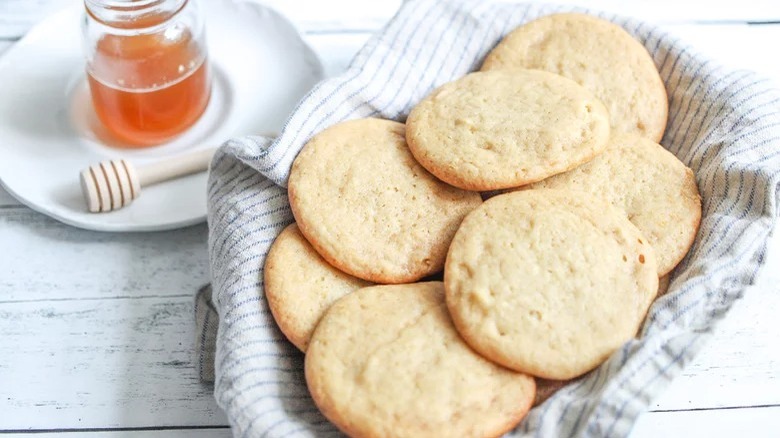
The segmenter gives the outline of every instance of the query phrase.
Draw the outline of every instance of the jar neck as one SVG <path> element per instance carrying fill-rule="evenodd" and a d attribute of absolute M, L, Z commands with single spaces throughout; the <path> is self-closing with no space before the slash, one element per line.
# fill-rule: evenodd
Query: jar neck
<path fill-rule="evenodd" d="M 141 29 L 158 25 L 167 21 L 184 8 L 189 0 L 84 0 L 86 11 L 93 19 L 107 26 L 124 29 Z"/>

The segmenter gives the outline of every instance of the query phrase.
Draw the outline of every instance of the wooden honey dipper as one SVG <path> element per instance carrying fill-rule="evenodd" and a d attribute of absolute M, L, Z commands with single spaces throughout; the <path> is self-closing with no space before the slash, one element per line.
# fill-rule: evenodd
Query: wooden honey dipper
<path fill-rule="evenodd" d="M 92 165 L 81 171 L 80 176 L 81 186 L 89 211 L 94 213 L 99 212 L 108 212 L 127 206 L 140 195 L 141 188 L 180 177 L 201 172 L 206 170 L 217 148 L 209 148 L 184 154 L 142 167 L 137 168 L 125 159 L 108 160 Z"/>

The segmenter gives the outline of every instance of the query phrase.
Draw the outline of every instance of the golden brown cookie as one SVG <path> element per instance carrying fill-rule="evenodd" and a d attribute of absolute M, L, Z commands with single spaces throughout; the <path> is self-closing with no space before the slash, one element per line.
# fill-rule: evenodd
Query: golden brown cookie
<path fill-rule="evenodd" d="M 606 106 L 611 116 L 611 125 L 615 130 L 636 133 L 657 142 L 661 140 L 665 129 L 668 112 L 668 101 L 664 85 L 652 59 L 646 49 L 622 28 L 605 20 L 584 14 L 566 13 L 546 16 L 523 25 L 506 36 L 488 55 L 482 67 L 482 71 L 512 68 L 528 68 L 546 70 L 572 79 L 594 93 Z"/>
<path fill-rule="evenodd" d="M 362 289 L 344 297 L 329 309 L 314 332 L 305 360 L 306 380 L 313 399 L 323 414 L 341 430 L 352 437 L 494 437 L 503 434 L 519 423 L 529 409 L 534 397 L 534 380 L 529 376 L 511 371 L 488 361 L 471 350 L 458 335 L 448 315 L 441 281 L 403 285 L 377 286 Z"/>
<path fill-rule="evenodd" d="M 445 268 L 445 283 L 447 304 L 458 331 L 475 350 L 494 361 L 515 370 L 548 379 L 562 380 L 576 377 L 596 367 L 625 342 L 634 337 L 657 291 L 658 283 L 656 262 L 653 250 L 635 226 L 629 222 L 624 213 L 600 199 L 579 192 L 554 190 L 527 190 L 493 197 L 466 217 L 451 244 Z"/>
<path fill-rule="evenodd" d="M 313 249 L 300 232 L 297 225 L 293 223 L 284 229 L 276 239 L 271 247 L 265 262 L 264 273 L 264 289 L 270 309 L 281 330 L 292 343 L 302 351 L 306 351 L 311 335 L 318 321 L 330 305 L 343 296 L 358 289 L 371 285 L 371 283 L 343 273 L 329 264 Z"/>
<path fill-rule="evenodd" d="M 613 205 L 624 210 L 633 224 L 640 230 L 654 248 L 658 262 L 658 276 L 666 275 L 681 261 L 693 243 L 701 218 L 701 201 L 693 172 L 662 146 L 637 135 L 621 133 L 612 135 L 606 151 L 591 161 L 573 170 L 523 188 L 548 188 L 585 191 L 595 196 L 602 197 Z"/>
<path fill-rule="evenodd" d="M 540 180 L 572 168 L 589 160 L 603 150 L 609 137 L 609 117 L 604 106 L 588 91 L 573 81 L 551 73 L 537 70 L 475 72 L 440 87 L 414 107 L 407 120 L 407 141 L 414 156 L 425 168 L 445 182 L 469 190 L 491 190 L 518 186 Z"/>
<path fill-rule="evenodd" d="M 312 245 L 329 263 L 354 276 L 377 283 L 401 283 L 414 281 L 442 270 L 449 243 L 463 217 L 481 203 L 480 194 L 452 187 L 438 180 L 415 161 L 406 144 L 404 124 L 380 119 L 360 119 L 341 123 L 324 130 L 309 141 L 294 162 L 289 180 L 289 193 L 291 208 L 302 233 Z"/>

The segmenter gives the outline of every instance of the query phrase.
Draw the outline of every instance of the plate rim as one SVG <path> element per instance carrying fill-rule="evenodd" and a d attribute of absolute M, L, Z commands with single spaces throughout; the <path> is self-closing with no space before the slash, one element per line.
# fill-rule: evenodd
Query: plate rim
<path fill-rule="evenodd" d="M 70 226 L 89 231 L 121 233 L 167 231 L 188 227 L 206 222 L 208 217 L 208 209 L 202 214 L 184 219 L 163 221 L 154 223 L 136 224 L 124 222 L 117 223 L 98 220 L 90 221 L 84 221 L 64 214 L 44 203 L 33 202 L 10 187 L 0 173 L 0 186 L 18 202 L 36 212 Z M 288 27 L 297 39 L 296 43 L 300 44 L 306 53 L 304 57 L 313 65 L 313 72 L 320 82 L 325 79 L 325 68 L 321 57 L 304 36 L 304 32 L 295 22 L 271 6 L 259 2 L 244 0 L 217 0 L 230 8 L 245 7 L 253 8 L 257 14 L 271 16 L 273 21 L 279 22 Z M 42 28 L 50 26 L 49 22 L 54 21 L 60 16 L 75 13 L 84 6 L 76 1 L 48 15 L 32 27 L 6 51 L 0 57 L 0 64 L 7 59 L 8 55 L 24 48 L 24 44 L 35 38 L 38 31 Z M 197 0 L 202 11 L 207 7 L 202 0 Z M 229 137 L 217 148 L 219 149 L 233 137 Z M 207 198 L 207 193 L 203 191 L 203 196 Z M 90 214 L 96 218 L 100 214 Z"/>

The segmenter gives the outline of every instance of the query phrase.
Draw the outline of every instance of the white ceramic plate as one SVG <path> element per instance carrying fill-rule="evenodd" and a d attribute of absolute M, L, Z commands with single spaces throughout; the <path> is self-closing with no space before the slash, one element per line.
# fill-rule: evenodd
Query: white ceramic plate
<path fill-rule="evenodd" d="M 204 221 L 206 216 L 206 174 L 202 173 L 142 189 L 142 195 L 129 206 L 115 212 L 94 214 L 87 212 L 78 181 L 79 171 L 90 164 L 110 158 L 126 158 L 139 165 L 197 148 L 218 146 L 230 137 L 278 132 L 300 98 L 323 77 L 321 61 L 291 23 L 273 10 L 256 4 L 231 0 L 207 0 L 200 3 L 207 20 L 207 36 L 209 55 L 214 74 L 212 96 L 205 114 L 190 130 L 170 143 L 143 150 L 109 148 L 111 142 L 93 112 L 86 84 L 80 34 L 82 3 L 48 18 L 34 28 L 0 59 L 0 180 L 7 191 L 29 207 L 74 226 L 98 231 L 148 231 L 178 228 Z"/>

